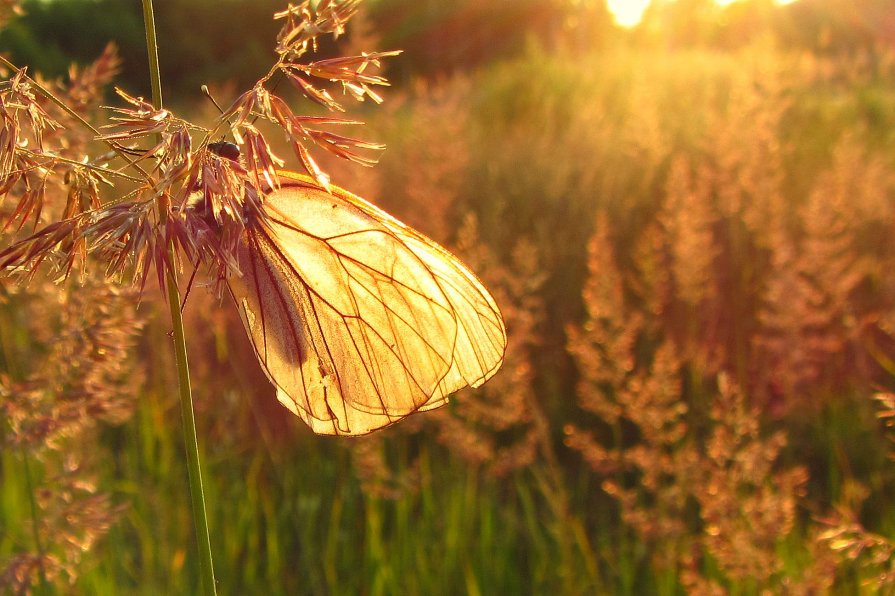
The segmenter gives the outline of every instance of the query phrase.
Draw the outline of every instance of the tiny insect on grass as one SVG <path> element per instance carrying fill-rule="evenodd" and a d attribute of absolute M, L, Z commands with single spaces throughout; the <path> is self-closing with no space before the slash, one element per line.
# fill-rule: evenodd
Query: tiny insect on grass
<path fill-rule="evenodd" d="M 240 274 L 231 274 L 227 284 L 260 363 L 277 390 L 278 400 L 319 434 L 360 435 L 385 427 L 417 411 L 433 409 L 446 403 L 450 394 L 466 386 L 477 387 L 490 378 L 501 365 L 506 347 L 506 329 L 496 303 L 479 279 L 452 253 L 363 199 L 332 185 L 328 191 L 308 176 L 279 170 L 280 186 L 265 192 L 261 213 L 249 214 L 236 253 Z M 234 154 L 232 142 L 209 144 L 211 150 Z"/>
<path fill-rule="evenodd" d="M 241 152 L 238 146 L 234 143 L 227 141 L 219 141 L 217 142 L 213 142 L 208 145 L 209 150 L 222 157 L 235 161 L 239 159 Z"/>

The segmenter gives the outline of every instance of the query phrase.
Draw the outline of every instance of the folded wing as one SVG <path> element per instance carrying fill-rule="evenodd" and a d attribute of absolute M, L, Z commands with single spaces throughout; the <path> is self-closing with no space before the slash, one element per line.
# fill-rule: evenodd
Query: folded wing
<path fill-rule="evenodd" d="M 242 277 L 230 280 L 230 289 L 259 360 L 278 391 L 278 400 L 308 423 L 317 434 L 363 434 L 388 425 L 416 411 L 434 408 L 446 403 L 448 394 L 468 385 L 476 387 L 491 377 L 501 364 L 506 344 L 505 329 L 496 303 L 478 279 L 450 252 L 363 200 L 337 188 L 329 194 L 303 175 L 286 174 L 284 184 L 266 198 L 267 225 L 252 223 L 238 253 Z"/>

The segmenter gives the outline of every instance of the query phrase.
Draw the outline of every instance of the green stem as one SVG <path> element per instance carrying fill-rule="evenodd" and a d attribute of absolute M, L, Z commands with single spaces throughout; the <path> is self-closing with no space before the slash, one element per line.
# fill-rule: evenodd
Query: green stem
<path fill-rule="evenodd" d="M 200 459 L 189 373 L 183 321 L 181 316 L 179 291 L 173 273 L 169 270 L 167 276 L 167 293 L 173 328 L 180 394 L 181 411 L 188 467 L 191 499 L 200 558 L 200 568 L 204 595 L 216 595 L 216 590 L 210 540 L 201 472 Z M 168 245 L 169 260 L 174 254 L 173 245 Z"/>
<path fill-rule="evenodd" d="M 172 240 L 167 247 L 166 284 L 173 329 L 183 426 L 193 513 L 200 559 L 200 565 L 203 593 L 212 596 L 216 594 L 211 547 L 201 473 L 200 457 L 196 430 L 185 338 L 180 303 L 180 297 L 174 272 L 174 265 L 176 257 L 174 244 Z M 159 110 L 163 107 L 161 83 L 152 0 L 143 0 L 144 17 L 154 106 Z M 164 228 L 167 209 L 165 205 L 159 205 L 160 227 Z"/>
<path fill-rule="evenodd" d="M 143 0 L 142 4 L 143 8 L 147 43 L 147 48 L 153 100 L 153 104 L 157 110 L 163 108 L 160 70 L 158 56 L 158 49 L 152 0 Z"/>
<path fill-rule="evenodd" d="M 38 556 L 38 565 L 41 589 L 40 594 L 49 594 L 50 592 L 45 569 L 45 551 L 40 536 L 40 515 L 36 500 L 35 489 L 31 473 L 29 462 L 29 455 L 23 446 L 21 449 L 24 468 L 24 473 L 26 486 L 29 496 L 32 521 L 33 537 Z"/>

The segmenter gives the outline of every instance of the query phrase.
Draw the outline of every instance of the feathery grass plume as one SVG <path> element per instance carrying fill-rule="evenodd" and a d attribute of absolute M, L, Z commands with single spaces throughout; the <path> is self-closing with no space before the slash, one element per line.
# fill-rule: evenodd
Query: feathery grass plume
<path fill-rule="evenodd" d="M 880 593 L 889 593 L 895 586 L 895 542 L 886 536 L 868 531 L 860 520 L 859 512 L 863 501 L 869 494 L 867 488 L 858 484 L 853 484 L 844 491 L 846 495 L 833 511 L 819 520 L 823 529 L 815 533 L 815 540 L 826 549 L 837 555 L 838 571 L 850 565 L 861 573 L 861 583 Z"/>
<path fill-rule="evenodd" d="M 659 218 L 669 253 L 673 302 L 665 319 L 665 323 L 688 358 L 699 364 L 704 373 L 710 374 L 719 372 L 724 356 L 718 337 L 720 321 L 725 315 L 725 305 L 720 302 L 716 268 L 720 250 L 715 232 L 719 217 L 712 203 L 711 174 L 705 165 L 693 166 L 691 159 L 679 155 L 672 161 L 666 183 L 666 199 Z"/>
<path fill-rule="evenodd" d="M 30 517 L 22 511 L 22 526 L 7 528 L 15 556 L 1 562 L 0 586 L 15 593 L 29 592 L 48 581 L 62 588 L 78 579 L 80 562 L 120 514 L 123 505 L 97 486 L 104 450 L 98 438 L 99 425 L 123 423 L 132 413 L 141 375 L 129 356 L 142 323 L 135 310 L 136 297 L 96 275 L 84 275 L 81 284 L 55 284 L 44 276 L 33 277 L 27 289 L 4 284 L 0 298 L 0 345 L 4 346 L 0 369 L 1 407 L 8 426 L 3 439 L 4 448 L 23 455 L 25 469 L 23 490 L 32 492 L 33 508 Z M 3 200 L 0 204 L 1 239 L 5 245 L 30 220 L 35 224 L 75 214 L 96 204 L 101 175 L 90 169 L 83 157 L 90 147 L 91 133 L 69 126 L 79 119 L 90 118 L 98 108 L 104 88 L 118 72 L 118 57 L 110 44 L 95 62 L 83 69 L 71 68 L 67 81 L 42 81 L 36 85 L 19 69 L 0 89 L 0 125 Z M 64 113 L 40 89 L 49 89 L 73 111 Z M 45 255 L 30 255 L 38 263 Z M 24 337 L 16 330 L 28 329 Z"/>
<path fill-rule="evenodd" d="M 361 55 L 369 50 L 382 47 L 382 39 L 373 22 L 365 5 L 359 3 L 350 21 L 350 25 L 346 29 L 346 33 L 339 45 L 340 53 L 347 56 Z M 368 75 L 378 75 L 381 68 L 374 64 L 369 64 L 364 72 Z"/>
<path fill-rule="evenodd" d="M 861 521 L 860 514 L 864 500 L 869 496 L 869 489 L 851 479 L 842 492 L 842 496 L 831 512 L 821 517 L 814 537 L 819 547 L 826 551 L 825 555 L 835 554 L 835 569 L 840 570 L 848 565 L 853 565 L 860 571 L 862 584 L 880 593 L 890 593 L 895 587 L 895 542 L 890 537 L 869 531 Z M 895 445 L 895 394 L 883 392 L 873 395 L 877 408 L 877 417 L 882 423 L 886 436 L 891 443 Z M 895 460 L 895 450 L 890 447 L 889 458 Z"/>
<path fill-rule="evenodd" d="M 719 376 L 718 389 L 710 414 L 712 426 L 701 457 L 702 476 L 699 488 L 692 493 L 700 506 L 700 516 L 704 525 L 702 538 L 707 554 L 713 558 L 728 580 L 739 586 L 748 581 L 764 588 L 778 585 L 784 570 L 783 562 L 776 551 L 778 541 L 789 534 L 794 526 L 798 499 L 803 496 L 808 477 L 806 468 L 797 466 L 781 470 L 779 461 L 787 440 L 784 432 L 764 433 L 760 425 L 760 410 L 749 405 L 743 391 L 730 383 L 726 375 Z"/>
<path fill-rule="evenodd" d="M 800 407 L 850 387 L 869 388 L 880 373 L 863 347 L 885 324 L 885 315 L 895 307 L 895 296 L 890 292 L 873 292 L 872 287 L 886 287 L 886 275 L 882 267 L 893 251 L 887 229 L 892 207 L 889 195 L 895 185 L 886 163 L 878 156 L 869 155 L 856 139 L 847 136 L 835 148 L 830 170 L 819 177 L 815 188 L 800 211 L 802 228 L 797 238 L 782 236 L 775 241 L 775 253 L 766 296 L 760 315 L 761 330 L 754 339 L 756 347 L 756 386 L 765 400 L 782 407 L 781 398 L 786 395 L 786 408 Z"/>
<path fill-rule="evenodd" d="M 784 65 L 776 54 L 765 48 L 758 47 L 753 51 L 743 55 L 743 65 L 732 72 L 726 105 L 713 113 L 708 128 L 712 132 L 704 138 L 707 152 L 715 162 L 715 189 L 718 199 L 718 209 L 725 218 L 745 224 L 751 235 L 751 240 L 759 247 L 769 247 L 769 239 L 766 235 L 785 215 L 781 190 L 783 179 L 783 150 L 780 139 L 781 121 L 790 105 L 786 97 L 781 70 Z"/>
<path fill-rule="evenodd" d="M 823 301 L 816 291 L 801 275 L 797 269 L 797 257 L 793 238 L 780 234 L 775 244 L 774 254 L 771 262 L 772 270 L 758 319 L 761 327 L 752 340 L 756 354 L 752 366 L 755 372 L 753 385 L 756 397 L 768 410 L 777 414 L 785 414 L 792 405 L 793 398 L 800 395 L 810 395 L 814 381 L 820 371 L 814 365 L 810 347 L 805 342 L 805 333 L 814 328 L 814 316 L 817 309 L 823 307 Z"/>
<path fill-rule="evenodd" d="M 621 502 L 623 519 L 634 527 L 648 542 L 676 545 L 672 550 L 683 547 L 688 539 L 687 514 L 692 483 L 697 480 L 699 473 L 697 453 L 692 445 L 686 441 L 688 428 L 686 422 L 688 407 L 681 399 L 680 363 L 676 356 L 676 350 L 672 344 L 664 343 L 658 349 L 652 363 L 648 368 L 641 365 L 622 387 L 618 387 L 618 400 L 623 410 L 623 420 L 634 425 L 639 435 L 639 440 L 631 445 L 618 445 L 610 458 L 619 464 L 619 470 L 633 470 L 638 474 L 640 486 L 630 487 L 616 476 L 605 479 L 602 488 Z M 675 561 L 661 561 L 661 566 L 673 565 Z M 670 553 L 666 551 L 658 555 L 662 558 Z"/>
<path fill-rule="evenodd" d="M 615 258 L 615 251 L 611 240 L 608 219 L 603 213 L 597 217 L 593 235 L 588 243 L 587 256 L 588 275 L 582 292 L 588 317 L 582 326 L 572 326 L 567 329 L 569 351 L 577 362 L 580 378 L 577 390 L 577 399 L 580 406 L 611 427 L 619 423 L 624 409 L 615 393 L 624 386 L 636 367 L 635 346 L 643 328 L 643 317 L 637 312 L 628 312 L 625 302 L 623 282 Z M 589 431 L 573 425 L 566 425 L 567 445 L 582 452 L 587 460 L 595 469 L 607 472 L 616 468 L 609 455 L 598 443 Z"/>
<path fill-rule="evenodd" d="M 4 213 L 5 229 L 21 229 L 30 219 L 36 227 L 39 222 L 50 221 L 65 217 L 86 206 L 97 204 L 96 185 L 103 177 L 94 170 L 84 169 L 84 157 L 89 151 L 93 136 L 89 129 L 74 126 L 79 118 L 90 118 L 99 107 L 103 91 L 118 72 L 120 63 L 115 46 L 110 43 L 93 63 L 82 69 L 71 67 L 66 81 L 58 80 L 44 81 L 37 74 L 38 86 L 50 90 L 59 100 L 72 108 L 72 113 L 57 109 L 44 94 L 36 92 L 22 70 L 15 74 L 0 92 L 0 105 L 4 106 L 0 131 L 0 189 L 3 195 L 0 209 Z M 59 192 L 66 189 L 68 201 L 45 204 L 46 194 Z M 9 200 L 11 196 L 18 199 L 14 208 Z"/>
<path fill-rule="evenodd" d="M 332 153 L 324 152 L 317 159 L 319 165 L 332 179 L 340 180 L 340 186 L 349 189 L 358 196 L 370 198 L 387 198 L 392 193 L 383 193 L 380 184 L 383 178 L 380 170 L 384 162 L 380 160 L 375 168 L 355 167 L 354 163 L 340 158 Z M 343 55 L 359 55 L 382 47 L 382 41 L 368 13 L 367 6 L 360 4 L 347 26 L 345 35 L 339 38 L 339 52 Z M 391 95 L 375 112 L 370 112 L 370 117 L 363 127 L 369 137 L 383 140 L 394 149 L 391 139 L 387 137 L 384 130 L 390 127 L 397 116 L 403 101 L 404 94 Z M 370 62 L 365 70 L 366 74 L 379 75 L 383 67 Z M 391 210 L 391 205 L 378 203 L 390 213 L 398 213 Z M 385 159 L 389 154 L 394 155 L 395 150 L 382 154 Z M 428 230 L 420 229 L 428 234 Z"/>
<path fill-rule="evenodd" d="M 108 264 L 106 274 L 119 276 L 130 270 L 134 281 L 142 287 L 153 272 L 162 286 L 165 272 L 176 268 L 165 253 L 170 242 L 192 263 L 207 262 L 216 273 L 219 289 L 235 266 L 234 250 L 245 225 L 245 217 L 262 216 L 260 188 L 278 186 L 277 167 L 283 164 L 254 123 L 257 118 L 271 122 L 285 132 L 290 146 L 307 171 L 324 187 L 330 182 L 312 156 L 310 147 L 316 146 L 345 159 L 370 166 L 376 160 L 365 152 L 381 150 L 383 146 L 325 130 L 326 126 L 359 124 L 349 119 L 296 115 L 283 100 L 266 88 L 275 74 L 282 73 L 307 97 L 335 111 L 345 110 L 315 79 L 337 82 L 352 99 L 382 101 L 372 87 L 389 84 L 383 77 L 365 72 L 396 51 L 304 62 L 299 59 L 316 49 L 318 37 L 327 34 L 340 35 L 356 9 L 357 1 L 311 3 L 307 1 L 274 15 L 285 21 L 277 40 L 278 59 L 270 71 L 226 109 L 195 151 L 190 133 L 203 130 L 165 110 L 156 110 L 150 103 L 117 89 L 124 106 L 111 108 L 110 122 L 100 138 L 120 153 L 136 153 L 125 164 L 139 173 L 136 188 L 122 199 L 97 209 L 99 185 L 109 183 L 110 172 L 90 163 L 72 167 L 77 174 L 69 205 L 61 221 L 51 224 L 0 253 L 0 267 L 31 272 L 48 257 L 62 276 L 69 274 L 78 258 L 90 249 Z M 7 188 L 22 181 L 22 174 L 43 165 L 34 157 L 53 158 L 40 149 L 44 132 L 59 126 L 30 101 L 26 111 L 17 109 L 19 96 L 28 97 L 31 92 L 25 73 L 20 71 L 10 82 L 4 117 L 6 133 L 0 135 L 0 167 Z M 242 148 L 245 166 L 208 150 L 208 141 L 225 128 Z M 26 193 L 15 212 L 22 222 L 35 213 L 32 185 L 25 179 Z M 23 126 L 33 139 L 36 151 L 21 150 L 14 142 Z M 124 141 L 148 140 L 151 136 L 159 140 L 137 149 L 123 146 Z M 203 209 L 186 209 L 201 186 Z M 221 229 L 219 234 L 211 233 L 210 220 Z"/>
<path fill-rule="evenodd" d="M 675 300 L 674 291 L 674 282 L 671 251 L 669 247 L 668 235 L 657 218 L 643 226 L 639 233 L 630 235 L 633 246 L 622 265 L 624 273 L 621 277 L 625 300 L 632 307 L 629 311 L 642 313 L 642 332 L 646 338 L 653 338 L 665 333 L 672 337 Z"/>
<path fill-rule="evenodd" d="M 581 453 L 587 463 L 603 478 L 603 489 L 619 501 L 623 519 L 637 531 L 646 543 L 659 546 L 653 551 L 659 568 L 675 568 L 681 554 L 690 551 L 686 521 L 690 495 L 687 488 L 695 478 L 681 477 L 682 472 L 698 475 L 698 453 L 685 441 L 687 405 L 681 399 L 679 363 L 674 345 L 665 341 L 659 348 L 650 367 L 639 361 L 638 348 L 646 327 L 644 315 L 626 304 L 624 284 L 616 262 L 607 217 L 599 215 L 588 248 L 588 275 L 583 294 L 588 316 L 582 326 L 568 328 L 568 348 L 578 367 L 580 378 L 576 395 L 579 406 L 600 419 L 586 426 L 581 423 L 565 425 L 566 445 Z M 630 445 L 625 437 L 631 424 L 642 436 L 642 443 Z M 636 471 L 642 488 L 629 487 L 623 477 L 632 470 Z M 652 509 L 645 505 L 650 501 L 655 504 Z"/>
<path fill-rule="evenodd" d="M 713 315 L 710 307 L 703 315 L 713 318 L 707 322 L 710 335 L 703 340 L 713 345 L 704 347 L 715 368 L 731 371 L 737 383 L 747 386 L 752 355 L 751 337 L 755 331 L 755 320 L 762 296 L 767 263 L 773 251 L 772 231 L 788 222 L 788 214 L 782 199 L 783 153 L 780 140 L 780 124 L 788 106 L 781 81 L 781 64 L 774 54 L 766 49 L 758 48 L 741 56 L 744 64 L 728 73 L 726 85 L 714 91 L 714 98 L 707 108 L 706 129 L 700 133 L 697 157 L 690 166 L 694 174 L 695 191 L 706 194 L 712 203 L 702 208 L 703 225 L 711 225 L 715 244 L 712 248 L 717 305 L 723 311 Z M 684 247 L 683 243 L 696 239 L 675 238 L 679 250 Z M 672 179 L 668 184 L 680 184 Z"/>
<path fill-rule="evenodd" d="M 777 469 L 785 439 L 781 432 L 768 435 L 761 430 L 759 411 L 747 405 L 746 395 L 721 373 L 715 390 L 710 378 L 687 351 L 681 351 L 661 324 L 660 302 L 638 298 L 642 308 L 628 303 L 649 285 L 629 294 L 619 271 L 605 215 L 599 217 L 588 250 L 588 276 L 584 291 L 588 317 L 582 326 L 569 328 L 569 349 L 579 369 L 578 403 L 583 410 L 601 417 L 601 422 L 566 424 L 566 440 L 604 480 L 601 487 L 618 501 L 623 519 L 648 547 L 654 568 L 674 572 L 687 590 L 706 594 L 748 581 L 760 588 L 773 589 L 783 582 L 783 565 L 776 552 L 778 542 L 794 528 L 796 504 L 808 476 L 803 468 Z M 708 412 L 698 406 L 704 399 L 703 391 L 712 395 L 714 404 Z M 657 258 L 642 248 L 634 252 L 639 260 Z M 663 292 L 661 281 L 652 285 L 652 293 Z M 649 229 L 641 242 L 652 243 Z"/>
<path fill-rule="evenodd" d="M 0 379 L 4 415 L 9 425 L 4 447 L 24 454 L 28 467 L 40 469 L 35 487 L 38 516 L 28 523 L 33 528 L 10 528 L 18 553 L 4 564 L 0 584 L 13 591 L 41 584 L 40 576 L 59 585 L 71 584 L 78 578 L 78 565 L 123 510 L 123 504 L 99 489 L 97 480 L 103 467 L 103 458 L 110 456 L 97 437 L 101 425 L 122 423 L 131 415 L 141 383 L 141 372 L 130 357 L 142 323 L 136 314 L 136 297 L 91 274 L 78 285 L 57 286 L 41 279 L 24 292 L 13 288 L 2 308 L 4 322 L 2 334 L 10 334 L 13 329 L 31 326 L 31 345 L 21 345 L 22 353 L 4 354 L 11 362 L 32 362 L 28 370 L 8 370 Z M 10 335 L 3 342 L 7 346 L 14 337 Z M 36 545 L 30 538 L 38 536 Z"/>

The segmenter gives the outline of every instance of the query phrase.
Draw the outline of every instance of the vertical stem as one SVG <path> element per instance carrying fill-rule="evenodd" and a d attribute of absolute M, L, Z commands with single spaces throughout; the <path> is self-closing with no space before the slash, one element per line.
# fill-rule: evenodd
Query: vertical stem
<path fill-rule="evenodd" d="M 200 559 L 200 566 L 203 594 L 212 596 L 216 594 L 210 538 L 208 527 L 194 412 L 179 292 L 175 278 L 174 267 L 176 256 L 173 241 L 169 241 L 167 248 L 166 281 L 169 306 L 172 322 L 186 454 L 193 513 Z M 161 84 L 152 0 L 143 0 L 144 17 L 154 106 L 159 109 L 163 106 Z M 164 228 L 167 207 L 159 204 L 160 226 Z"/>
<path fill-rule="evenodd" d="M 216 595 L 210 538 L 207 519 L 198 445 L 183 323 L 180 308 L 180 298 L 173 272 L 169 270 L 166 277 L 169 307 L 171 314 L 174 335 L 175 353 L 177 364 L 182 419 L 189 475 L 189 481 L 195 527 L 200 558 L 200 568 L 204 595 Z M 168 248 L 169 264 L 174 255 L 173 243 Z"/>
<path fill-rule="evenodd" d="M 38 563 L 40 583 L 40 594 L 49 594 L 50 592 L 45 569 L 45 551 L 40 536 L 40 518 L 39 511 L 36 500 L 35 489 L 31 473 L 29 462 L 29 456 L 24 447 L 21 448 L 26 486 L 29 496 L 32 521 L 33 537 L 38 556 Z"/>
<path fill-rule="evenodd" d="M 144 26 L 146 31 L 147 47 L 153 102 L 154 106 L 158 109 L 163 108 L 162 99 L 162 94 L 160 72 L 158 57 L 158 49 L 154 18 L 154 13 L 152 5 L 152 0 L 143 0 Z"/>

